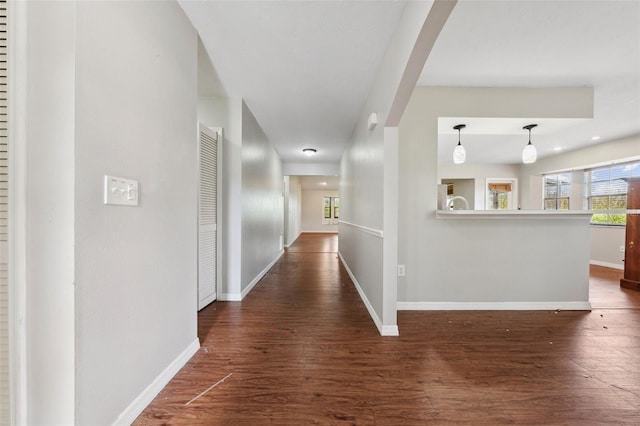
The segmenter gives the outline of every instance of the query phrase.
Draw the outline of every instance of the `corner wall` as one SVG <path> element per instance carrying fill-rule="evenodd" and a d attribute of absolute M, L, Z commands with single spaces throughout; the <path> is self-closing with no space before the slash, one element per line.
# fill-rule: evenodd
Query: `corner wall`
<path fill-rule="evenodd" d="M 302 231 L 302 190 L 299 176 L 285 176 L 285 231 L 285 247 L 291 246 L 299 236 Z"/>
<path fill-rule="evenodd" d="M 396 190 L 398 186 L 398 139 L 397 127 L 428 56 L 439 34 L 457 1 L 407 2 L 394 34 L 387 47 L 375 80 L 354 129 L 350 144 L 345 150 L 340 163 L 340 215 L 339 238 L 340 256 L 381 335 L 398 335 L 397 312 L 398 207 Z M 367 129 L 368 116 L 372 113 L 377 113 L 379 125 L 372 130 Z"/>
<path fill-rule="evenodd" d="M 407 2 L 395 31 L 387 47 L 376 77 L 354 129 L 349 146 L 345 149 L 340 166 L 340 199 L 339 254 L 358 290 L 376 326 L 382 335 L 397 335 L 397 235 L 398 230 L 397 189 L 398 168 L 397 155 L 397 126 L 421 71 L 439 33 L 456 3 L 452 1 L 442 2 L 425 1 L 421 2 Z M 368 116 L 372 113 L 377 113 L 379 124 L 372 130 L 367 129 Z"/>
<path fill-rule="evenodd" d="M 222 150 L 221 185 L 222 196 L 221 215 L 222 222 L 220 232 L 223 248 L 220 254 L 221 281 L 218 296 L 219 300 L 228 300 L 239 299 L 241 292 L 241 246 L 242 226 L 240 213 L 242 206 L 242 100 L 217 97 L 198 97 L 198 121 L 207 127 L 218 127 L 223 129 Z"/>
<path fill-rule="evenodd" d="M 198 99 L 198 121 L 208 127 L 223 127 L 222 152 L 222 214 L 223 220 L 221 232 L 222 241 L 221 266 L 220 300 L 239 301 L 248 293 L 280 255 L 284 246 L 284 180 L 280 158 L 248 107 L 241 99 L 203 96 Z"/>
<path fill-rule="evenodd" d="M 75 4 L 71 2 L 25 2 L 27 27 L 26 124 L 26 213 L 25 217 L 26 237 L 25 247 L 26 315 L 26 401 L 22 401 L 27 408 L 25 425 L 70 425 L 75 423 L 75 310 L 75 266 L 74 203 L 76 178 L 74 149 L 75 137 L 74 118 L 75 80 Z"/>

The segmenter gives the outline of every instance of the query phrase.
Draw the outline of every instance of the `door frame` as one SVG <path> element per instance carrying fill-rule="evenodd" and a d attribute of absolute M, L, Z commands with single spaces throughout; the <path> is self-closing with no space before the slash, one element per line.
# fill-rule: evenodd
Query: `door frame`
<path fill-rule="evenodd" d="M 9 309 L 9 366 L 10 418 L 11 424 L 27 424 L 27 359 L 26 336 L 26 230 L 27 120 L 27 2 L 10 2 L 8 10 L 9 21 L 8 30 L 9 39 L 8 60 L 8 89 L 9 93 L 8 112 L 8 125 L 11 142 L 9 153 L 9 214 L 8 235 L 9 245 L 8 249 Z"/>

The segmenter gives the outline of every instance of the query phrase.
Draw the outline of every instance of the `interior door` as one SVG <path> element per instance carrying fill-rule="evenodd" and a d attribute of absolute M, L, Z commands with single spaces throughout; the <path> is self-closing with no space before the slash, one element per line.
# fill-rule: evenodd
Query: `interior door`
<path fill-rule="evenodd" d="M 218 134 L 214 131 L 200 124 L 199 129 L 199 197 L 198 220 L 199 227 L 198 234 L 198 311 L 217 299 L 217 240 L 218 236 L 217 223 L 217 205 L 218 189 L 217 185 L 218 165 Z"/>

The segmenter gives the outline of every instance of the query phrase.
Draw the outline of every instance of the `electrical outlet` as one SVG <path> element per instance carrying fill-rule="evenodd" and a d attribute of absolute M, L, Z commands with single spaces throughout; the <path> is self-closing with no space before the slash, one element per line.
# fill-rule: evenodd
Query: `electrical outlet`
<path fill-rule="evenodd" d="M 623 245 L 621 245 L 619 249 L 621 253 L 624 253 L 625 251 L 625 246 Z"/>
<path fill-rule="evenodd" d="M 399 277 L 404 277 L 405 275 L 405 265 L 398 265 L 397 270 L 398 268 L 398 273 L 397 273 Z"/>

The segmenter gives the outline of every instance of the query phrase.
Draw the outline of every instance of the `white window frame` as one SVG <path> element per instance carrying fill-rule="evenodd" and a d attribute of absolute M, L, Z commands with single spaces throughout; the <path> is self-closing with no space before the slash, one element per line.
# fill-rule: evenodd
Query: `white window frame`
<path fill-rule="evenodd" d="M 557 173 L 544 174 L 542 181 L 542 196 L 543 204 L 542 206 L 543 210 L 570 210 L 571 179 L 571 172 L 561 172 Z M 546 181 L 547 178 L 555 178 L 556 193 L 554 197 L 547 197 L 546 190 L 547 186 Z M 555 200 L 555 209 L 547 208 L 547 207 L 547 200 Z M 561 190 L 563 185 L 566 185 L 568 188 L 566 197 L 561 197 Z M 559 208 L 560 204 L 560 200 L 565 199 L 567 200 L 566 206 L 567 205 L 566 209 L 564 208 Z M 560 177 L 566 175 L 568 183 L 560 183 Z"/>

